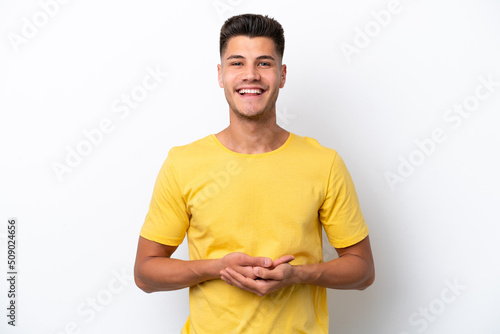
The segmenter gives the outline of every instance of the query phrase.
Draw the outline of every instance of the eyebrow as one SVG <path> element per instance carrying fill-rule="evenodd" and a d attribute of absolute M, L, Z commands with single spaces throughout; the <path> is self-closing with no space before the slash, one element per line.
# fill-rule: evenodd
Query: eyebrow
<path fill-rule="evenodd" d="M 257 59 L 259 60 L 264 59 L 270 59 L 274 61 L 275 61 L 275 58 L 270 55 L 262 55 L 256 58 Z M 245 59 L 245 57 L 241 55 L 231 55 L 225 60 L 236 59 Z"/>

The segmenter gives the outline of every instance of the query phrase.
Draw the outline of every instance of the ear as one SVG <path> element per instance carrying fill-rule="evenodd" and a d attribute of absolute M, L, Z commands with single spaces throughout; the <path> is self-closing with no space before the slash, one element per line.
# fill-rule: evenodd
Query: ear
<path fill-rule="evenodd" d="M 281 88 L 283 88 L 285 84 L 286 80 L 287 69 L 286 65 L 282 65 L 281 70 L 280 87 Z"/>
<path fill-rule="evenodd" d="M 219 63 L 217 66 L 218 76 L 218 80 L 220 88 L 224 88 L 222 76 L 222 67 Z"/>

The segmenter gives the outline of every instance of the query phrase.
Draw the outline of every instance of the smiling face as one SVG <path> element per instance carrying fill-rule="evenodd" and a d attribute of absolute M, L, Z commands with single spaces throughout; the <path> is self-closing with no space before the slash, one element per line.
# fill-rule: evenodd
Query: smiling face
<path fill-rule="evenodd" d="M 241 118 L 249 120 L 256 120 L 267 118 L 275 113 L 275 106 L 280 88 L 283 88 L 286 80 L 286 65 L 281 65 L 281 58 L 277 53 L 273 40 L 267 37 L 258 37 L 236 36 L 230 38 L 224 53 L 221 58 L 221 63 L 218 67 L 218 78 L 220 87 L 224 89 L 225 95 L 232 113 Z"/>

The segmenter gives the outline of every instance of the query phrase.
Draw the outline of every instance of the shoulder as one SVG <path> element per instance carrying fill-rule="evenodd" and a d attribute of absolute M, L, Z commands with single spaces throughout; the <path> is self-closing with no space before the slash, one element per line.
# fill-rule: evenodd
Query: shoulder
<path fill-rule="evenodd" d="M 165 162 L 183 169 L 192 166 L 202 164 L 215 155 L 217 151 L 217 147 L 211 135 L 208 135 L 185 145 L 175 146 L 170 149 Z"/>
<path fill-rule="evenodd" d="M 174 146 L 169 149 L 165 159 L 162 166 L 162 170 L 177 169 L 177 166 L 182 169 L 183 166 L 192 164 L 192 159 L 201 156 L 200 152 L 206 152 L 211 140 L 210 135 L 207 136 L 192 142 L 184 145 Z"/>
<path fill-rule="evenodd" d="M 305 136 L 301 136 L 293 133 L 293 145 L 291 145 L 296 153 L 300 153 L 301 155 L 305 155 L 309 158 L 313 158 L 317 159 L 330 161 L 332 164 L 338 155 L 337 151 L 334 149 L 323 145 L 319 143 L 319 141 L 314 138 Z"/>
<path fill-rule="evenodd" d="M 187 144 L 179 146 L 175 146 L 170 149 L 167 156 L 177 157 L 176 158 L 188 157 L 193 155 L 198 155 L 199 152 L 204 152 L 208 149 L 209 150 L 214 147 L 213 142 L 212 135 L 207 135 L 207 136 Z"/>
<path fill-rule="evenodd" d="M 218 158 L 218 147 L 211 135 L 208 135 L 185 145 L 175 146 L 171 147 L 165 160 L 162 169 L 172 171 L 177 175 L 193 175 L 205 169 Z"/>

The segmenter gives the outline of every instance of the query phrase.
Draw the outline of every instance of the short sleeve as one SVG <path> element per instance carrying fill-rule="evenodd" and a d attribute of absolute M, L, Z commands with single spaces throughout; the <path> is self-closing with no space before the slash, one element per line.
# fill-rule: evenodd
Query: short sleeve
<path fill-rule="evenodd" d="M 345 164 L 339 154 L 335 152 L 335 154 L 330 172 L 325 199 L 319 211 L 319 216 L 331 245 L 336 248 L 343 248 L 351 246 L 361 241 L 367 236 L 369 232 L 360 207 L 354 184 Z"/>
<path fill-rule="evenodd" d="M 154 187 L 153 193 L 148 212 L 141 230 L 140 235 L 146 239 L 167 245 L 176 246 L 181 244 L 185 236 L 189 223 L 189 218 L 186 209 L 186 205 L 181 191 L 179 185 L 177 171 L 175 167 L 175 147 L 170 151 L 164 163 L 161 168 Z"/>

